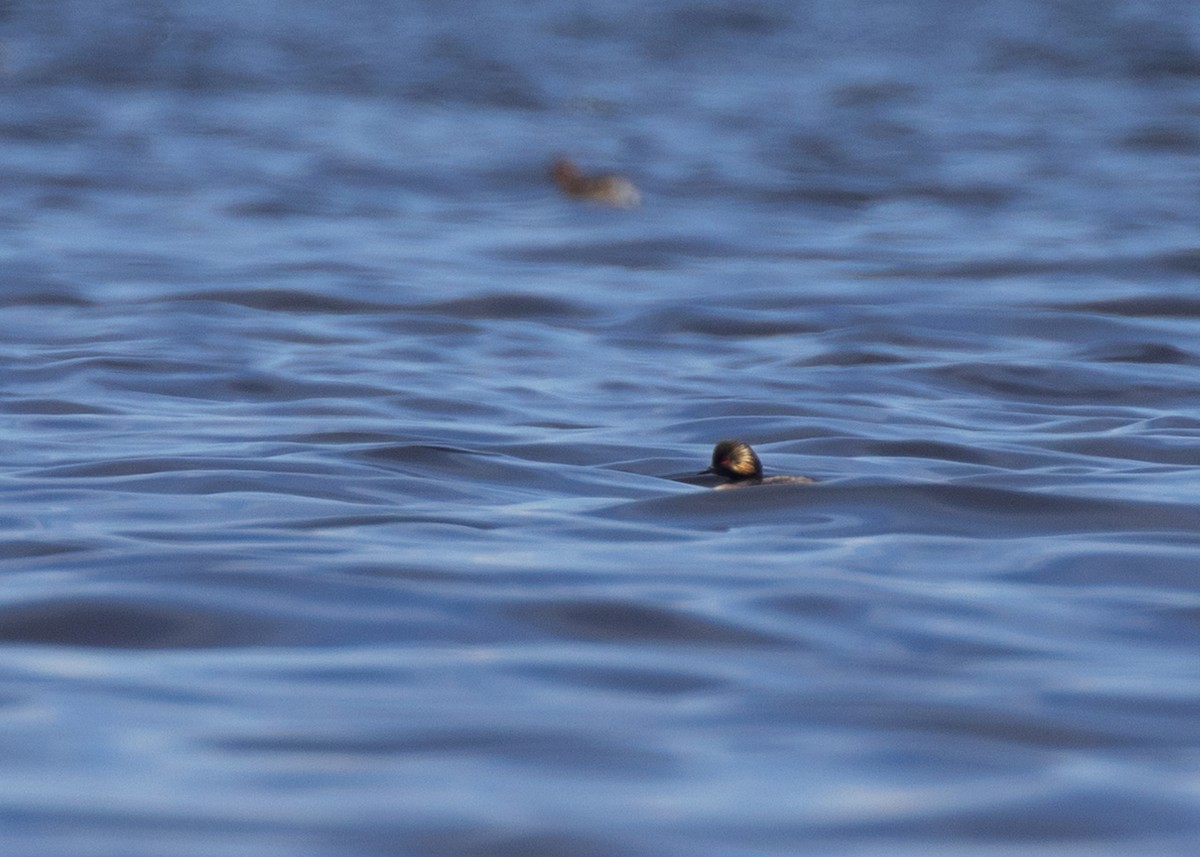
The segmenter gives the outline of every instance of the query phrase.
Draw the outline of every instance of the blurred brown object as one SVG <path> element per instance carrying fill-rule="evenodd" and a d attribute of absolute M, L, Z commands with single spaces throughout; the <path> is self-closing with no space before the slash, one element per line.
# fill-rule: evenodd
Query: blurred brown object
<path fill-rule="evenodd" d="M 571 197 L 601 204 L 625 208 L 637 207 L 640 203 L 640 194 L 635 186 L 625 177 L 614 174 L 591 176 L 583 175 L 576 164 L 567 158 L 559 158 L 551 165 L 550 174 L 562 193 Z"/>

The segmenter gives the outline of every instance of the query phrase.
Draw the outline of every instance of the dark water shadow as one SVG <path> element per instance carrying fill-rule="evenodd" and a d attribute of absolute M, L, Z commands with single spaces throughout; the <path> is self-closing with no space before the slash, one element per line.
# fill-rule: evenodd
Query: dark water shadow
<path fill-rule="evenodd" d="M 260 615 L 241 614 L 209 605 L 106 599 L 72 598 L 0 607 L 0 642 L 108 649 L 188 649 L 258 645 L 281 641 L 292 635 L 285 634 L 283 627 Z"/>
<path fill-rule="evenodd" d="M 785 525 L 819 536 L 861 533 L 902 533 L 1000 538 L 1066 533 L 1157 532 L 1194 532 L 1200 525 L 1200 507 L 1128 500 L 1105 500 L 955 483 L 883 484 L 820 483 L 806 486 L 762 486 L 730 491 L 705 491 L 631 502 L 597 513 L 608 517 L 706 531 L 718 531 L 761 525 Z"/>

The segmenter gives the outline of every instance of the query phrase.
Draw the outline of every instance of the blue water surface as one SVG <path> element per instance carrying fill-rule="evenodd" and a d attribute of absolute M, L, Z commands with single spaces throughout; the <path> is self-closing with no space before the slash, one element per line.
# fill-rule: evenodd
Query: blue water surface
<path fill-rule="evenodd" d="M 1191 3 L 788 3 L 323 2 L 186 4 L 70 0 L 7 3 L 0 12 L 0 750 L 0 846 L 17 857 L 620 857 L 1192 855 L 1200 832 L 1200 239 L 1200 11 Z M 818 484 L 715 491 L 692 477 L 727 436 L 753 443 L 769 472 L 809 474 Z M 636 182 L 644 204 L 617 210 L 559 196 L 546 169 L 560 155 Z"/>

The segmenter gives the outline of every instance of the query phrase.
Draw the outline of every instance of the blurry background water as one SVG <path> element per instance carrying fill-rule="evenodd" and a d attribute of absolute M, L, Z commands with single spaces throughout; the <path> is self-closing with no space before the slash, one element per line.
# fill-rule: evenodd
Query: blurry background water
<path fill-rule="evenodd" d="M 697 857 L 711 855 L 1191 855 L 1200 832 L 1200 233 L 1200 7 L 1189 1 L 610 2 L 9 0 L 0 7 L 0 803 L 4 855 L 339 857 Z M 729 435 L 755 443 L 769 471 L 813 474 L 820 485 L 715 492 L 683 481 Z M 618 212 L 557 197 L 545 167 L 564 152 L 589 169 L 623 171 L 642 189 L 642 208 Z"/>

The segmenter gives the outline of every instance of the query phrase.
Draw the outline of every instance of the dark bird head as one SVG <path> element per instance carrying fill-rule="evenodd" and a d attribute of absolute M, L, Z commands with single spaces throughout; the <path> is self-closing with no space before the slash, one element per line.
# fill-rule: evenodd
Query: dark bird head
<path fill-rule="evenodd" d="M 553 162 L 550 169 L 550 175 L 559 186 L 565 190 L 571 186 L 571 184 L 581 178 L 581 172 L 574 162 L 564 157 L 560 157 Z"/>
<path fill-rule="evenodd" d="M 734 481 L 762 480 L 762 466 L 756 454 L 748 444 L 737 440 L 722 440 L 714 447 L 711 466 L 701 473 L 712 473 Z"/>

